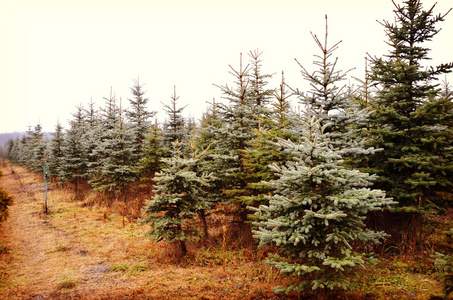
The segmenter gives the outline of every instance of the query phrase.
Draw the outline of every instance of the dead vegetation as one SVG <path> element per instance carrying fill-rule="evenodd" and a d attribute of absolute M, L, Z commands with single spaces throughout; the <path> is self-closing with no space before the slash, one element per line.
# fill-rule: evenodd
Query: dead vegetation
<path fill-rule="evenodd" d="M 48 193 L 49 214 L 43 214 L 44 194 L 40 176 L 30 173 L 25 168 L 15 167 L 15 175 L 4 168 L 0 184 L 16 201 L 10 208 L 10 218 L 0 226 L 0 299 L 222 299 L 313 299 L 314 295 L 276 295 L 271 287 L 287 284 L 292 278 L 279 274 L 278 270 L 269 267 L 263 262 L 271 249 L 258 249 L 247 237 L 243 237 L 237 225 L 221 213 L 212 213 L 208 218 L 210 239 L 188 244 L 188 255 L 180 259 L 175 246 L 164 242 L 154 243 L 145 237 L 147 226 L 141 226 L 135 221 L 143 198 L 113 201 L 106 205 L 106 196 L 86 192 L 75 197 L 72 189 L 55 188 Z M 382 257 L 379 263 L 357 273 L 358 279 L 350 291 L 335 299 L 427 299 L 433 295 L 442 295 L 442 288 L 437 281 L 434 267 L 430 258 L 433 249 L 416 256 Z M 433 227 L 443 224 L 451 224 L 451 220 L 438 219 Z M 432 230 L 441 239 L 441 229 Z"/>

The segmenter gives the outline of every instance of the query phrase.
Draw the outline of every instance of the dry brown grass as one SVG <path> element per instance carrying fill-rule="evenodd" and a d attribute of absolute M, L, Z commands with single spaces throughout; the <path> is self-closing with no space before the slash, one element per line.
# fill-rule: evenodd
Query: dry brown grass
<path fill-rule="evenodd" d="M 271 288 L 289 281 L 276 270 L 261 263 L 267 252 L 250 245 L 246 247 L 235 246 L 233 237 L 227 237 L 224 248 L 223 224 L 229 225 L 221 214 L 211 216 L 210 241 L 203 243 L 188 243 L 189 254 L 183 259 L 178 258 L 175 246 L 164 243 L 154 243 L 144 236 L 149 227 L 139 225 L 133 218 L 125 219 L 125 226 L 119 205 L 102 206 L 99 194 L 86 192 L 82 198 L 74 197 L 72 189 L 56 188 L 48 193 L 49 214 L 43 214 L 43 195 L 41 177 L 28 172 L 25 168 L 16 167 L 14 176 L 7 169 L 3 170 L 4 177 L 0 178 L 0 185 L 16 200 L 10 211 L 10 218 L 0 228 L 0 299 L 190 299 L 313 299 L 313 296 L 292 295 L 276 295 Z M 422 299 L 430 294 L 440 294 L 441 288 L 431 275 L 416 274 L 410 278 L 405 265 L 384 261 L 369 272 L 365 271 L 355 289 L 342 299 Z M 129 215 L 138 213 L 131 208 Z M 375 298 L 364 298 L 367 293 Z M 423 291 L 428 285 L 432 291 Z M 392 263 L 397 265 L 392 269 Z"/>

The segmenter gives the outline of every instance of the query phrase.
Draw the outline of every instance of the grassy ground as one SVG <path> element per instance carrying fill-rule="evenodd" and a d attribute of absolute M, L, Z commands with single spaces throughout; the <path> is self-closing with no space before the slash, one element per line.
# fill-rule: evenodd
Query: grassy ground
<path fill-rule="evenodd" d="M 262 262 L 266 252 L 251 245 L 240 247 L 231 237 L 223 241 L 223 225 L 228 225 L 228 220 L 219 216 L 210 218 L 212 238 L 206 243 L 189 244 L 189 254 L 183 259 L 178 259 L 174 247 L 163 242 L 155 244 L 145 237 L 147 226 L 141 226 L 135 221 L 126 219 L 124 226 L 122 215 L 98 205 L 81 205 L 87 201 L 75 200 L 71 190 L 56 189 L 48 193 L 49 214 L 43 214 L 43 202 L 44 196 L 41 176 L 30 173 L 24 168 L 17 167 L 13 175 L 7 167 L 2 169 L 4 175 L 0 180 L 0 184 L 16 201 L 10 208 L 10 218 L 0 226 L 0 299 L 213 299 L 316 299 L 316 295 L 274 294 L 272 287 L 288 283 L 290 279 Z M 442 245 L 442 229 L 453 225 L 451 219 L 432 220 L 432 235 L 426 240 L 432 246 L 417 255 L 407 256 L 382 255 L 376 264 L 358 272 L 357 280 L 350 286 L 352 290 L 334 299 L 428 299 L 434 295 L 440 296 L 442 288 L 436 280 L 436 273 L 430 255 L 441 245 L 448 250 L 448 245 Z M 95 203 L 96 194 L 88 194 L 89 202 Z"/>

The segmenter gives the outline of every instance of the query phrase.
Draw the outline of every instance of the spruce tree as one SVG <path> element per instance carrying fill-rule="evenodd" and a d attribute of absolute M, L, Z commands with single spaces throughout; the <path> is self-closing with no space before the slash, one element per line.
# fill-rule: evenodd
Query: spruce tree
<path fill-rule="evenodd" d="M 437 191 L 451 191 L 453 172 L 451 157 L 453 134 L 451 130 L 452 102 L 443 97 L 439 97 L 438 76 L 452 71 L 453 63 L 444 64 L 434 67 L 428 65 L 429 53 L 426 43 L 432 40 L 440 29 L 436 29 L 437 23 L 444 21 L 446 14 L 434 15 L 435 5 L 425 11 L 420 0 L 405 0 L 403 6 L 394 3 L 395 24 L 386 21 L 382 22 L 388 39 L 387 43 L 391 48 L 389 53 L 381 58 L 372 57 L 372 79 L 379 85 L 380 90 L 374 102 L 376 111 L 373 115 L 375 147 L 383 147 L 383 151 L 376 154 L 369 162 L 374 172 L 380 175 L 378 183 L 379 187 L 388 191 L 389 195 L 399 201 L 401 209 L 411 211 L 425 207 L 437 198 Z"/>
<path fill-rule="evenodd" d="M 378 210 L 391 204 L 391 199 L 385 197 L 385 192 L 369 188 L 376 176 L 344 167 L 341 151 L 333 146 L 328 135 L 324 131 L 329 125 L 320 126 L 323 120 L 308 112 L 296 124 L 300 137 L 297 142 L 281 139 L 276 143 L 281 150 L 291 154 L 293 158 L 284 164 L 275 163 L 270 167 L 277 173 L 278 179 L 266 183 L 275 191 L 269 199 L 269 205 L 263 205 L 256 209 L 255 217 L 260 220 L 253 223 L 257 226 L 254 235 L 259 241 L 259 246 L 276 245 L 283 256 L 275 255 L 268 258 L 267 263 L 294 277 L 294 285 L 277 288 L 277 291 L 296 291 L 322 289 L 321 293 L 332 290 L 349 288 L 350 279 L 357 267 L 364 266 L 365 260 L 362 254 L 356 252 L 351 245 L 355 242 L 378 243 L 380 238 L 386 237 L 383 232 L 375 232 L 365 228 L 363 221 L 367 212 Z"/>
<path fill-rule="evenodd" d="M 211 159 L 209 156 L 212 144 L 210 144 L 204 147 L 197 142 L 201 139 L 197 138 L 198 132 L 194 131 L 191 139 L 189 143 L 190 152 L 189 156 L 194 162 L 191 166 L 190 171 L 194 172 L 197 176 L 206 178 L 208 185 L 202 185 L 203 193 L 202 197 L 200 197 L 196 203 L 195 209 L 203 228 L 203 237 L 206 241 L 209 237 L 207 221 L 206 217 L 208 216 L 209 212 L 216 204 L 219 198 L 219 194 L 216 188 L 216 183 L 218 183 L 218 178 L 212 174 L 215 172 L 209 168 L 206 164 Z"/>
<path fill-rule="evenodd" d="M 443 284 L 444 299 L 453 299 L 453 254 L 446 255 L 438 252 L 436 252 L 434 256 L 435 259 L 434 263 L 436 268 L 440 274 L 438 275 L 440 283 Z M 452 244 L 453 242 L 453 227 L 447 232 L 445 232 Z"/>
<path fill-rule="evenodd" d="M 293 90 L 299 98 L 301 105 L 305 105 L 307 101 L 311 108 L 318 117 L 322 126 L 325 126 L 325 132 L 331 139 L 332 145 L 340 149 L 352 149 L 355 155 L 359 154 L 359 150 L 364 154 L 372 153 L 372 149 L 365 150 L 364 145 L 366 140 L 357 134 L 359 127 L 365 125 L 370 113 L 366 108 L 362 109 L 354 100 L 346 84 L 341 81 L 345 81 L 350 70 L 346 71 L 339 70 L 337 65 L 338 57 L 333 59 L 333 54 L 338 48 L 341 41 L 330 46 L 328 42 L 328 31 L 327 14 L 325 17 L 325 35 L 323 40 L 319 39 L 317 35 L 311 33 L 313 38 L 321 53 L 319 55 L 315 55 L 316 59 L 313 63 L 318 69 L 312 72 L 308 71 L 296 58 L 296 62 L 300 65 L 303 78 L 310 84 L 311 90 L 306 93 L 297 89 Z M 351 147 L 351 143 L 355 143 L 355 147 Z"/>
<path fill-rule="evenodd" d="M 42 131 L 42 124 L 37 124 L 34 128 L 30 142 L 28 146 L 28 151 L 30 151 L 29 155 L 29 160 L 27 165 L 32 172 L 42 172 L 43 168 L 46 163 L 47 154 L 46 150 L 47 146 L 47 142 L 44 138 L 44 135 Z"/>
<path fill-rule="evenodd" d="M 242 53 L 240 57 L 239 68 L 235 69 L 230 65 L 231 73 L 234 78 L 234 86 L 223 85 L 218 87 L 222 90 L 223 98 L 229 102 L 225 104 L 219 104 L 219 111 L 221 118 L 225 126 L 218 128 L 216 147 L 217 156 L 216 160 L 219 178 L 222 181 L 225 197 L 227 201 L 238 205 L 240 210 L 240 221 L 245 221 L 247 218 L 247 212 L 246 208 L 248 199 L 243 197 L 250 196 L 246 188 L 250 175 L 245 164 L 245 151 L 251 145 L 251 141 L 256 137 L 254 130 L 259 128 L 259 118 L 267 113 L 264 107 L 270 92 L 267 88 L 265 79 L 271 76 L 262 75 L 260 70 L 261 66 L 260 53 L 252 53 L 250 55 L 252 67 L 248 64 L 243 67 Z"/>
<path fill-rule="evenodd" d="M 254 130 L 256 138 L 251 141 L 250 145 L 245 151 L 245 165 L 249 174 L 246 189 L 249 191 L 241 198 L 247 205 L 256 206 L 269 203 L 266 197 L 272 190 L 271 187 L 263 183 L 263 181 L 269 181 L 277 178 L 274 173 L 268 166 L 274 163 L 287 161 L 291 158 L 287 153 L 283 152 L 274 144 L 278 138 L 283 139 L 296 139 L 289 131 L 292 125 L 292 115 L 295 114 L 291 111 L 290 100 L 292 94 L 287 91 L 283 71 L 282 73 L 282 81 L 278 90 L 273 92 L 274 99 L 270 100 L 271 107 L 268 111 L 268 115 L 260 118 L 260 127 Z"/>
<path fill-rule="evenodd" d="M 13 139 L 9 139 L 6 144 L 5 147 L 5 157 L 10 158 L 12 153 L 13 153 L 15 142 L 15 140 Z"/>
<path fill-rule="evenodd" d="M 164 107 L 164 111 L 166 112 L 168 117 L 163 124 L 162 132 L 164 147 L 170 149 L 173 142 L 178 141 L 182 142 L 186 140 L 187 136 L 185 128 L 186 122 L 182 114 L 187 105 L 182 107 L 178 107 L 177 102 L 179 98 L 176 93 L 176 86 L 174 86 L 174 91 L 171 97 L 171 101 L 169 105 L 162 103 Z"/>
<path fill-rule="evenodd" d="M 16 157 L 16 163 L 20 164 L 21 165 L 29 166 L 33 150 L 33 131 L 31 125 L 29 125 L 25 135 L 20 139 L 20 142 L 17 148 Z"/>
<path fill-rule="evenodd" d="M 192 170 L 197 163 L 197 159 L 183 157 L 182 146 L 179 141 L 172 143 L 171 157 L 162 159 L 166 166 L 160 172 L 156 173 L 154 180 L 156 183 L 155 195 L 153 199 L 149 201 L 143 211 L 147 216 L 139 222 L 150 224 L 151 230 L 147 233 L 153 241 L 158 241 L 164 240 L 171 243 L 177 243 L 181 251 L 181 256 L 186 255 L 187 251 L 186 242 L 198 239 L 201 234 L 194 225 L 193 220 L 196 217 L 197 211 L 204 208 L 204 198 L 205 194 L 204 187 L 209 186 L 209 175 L 204 174 L 200 175 Z"/>
<path fill-rule="evenodd" d="M 73 114 L 73 118 L 69 123 L 70 128 L 66 131 L 62 149 L 64 153 L 63 163 L 60 170 L 60 176 L 63 181 L 72 183 L 74 187 L 74 193 L 77 194 L 79 190 L 79 184 L 82 179 L 86 177 L 87 171 L 88 154 L 84 143 L 85 125 L 85 117 L 83 107 L 83 106 L 77 106 L 77 111 Z"/>
<path fill-rule="evenodd" d="M 205 113 L 203 114 L 200 126 L 196 132 L 195 139 L 196 149 L 205 153 L 199 158 L 197 166 L 199 172 L 207 173 L 220 174 L 222 165 L 218 163 L 219 156 L 216 150 L 216 146 L 219 141 L 220 131 L 224 128 L 225 124 L 220 118 L 219 107 L 214 98 L 213 101 L 208 103 L 209 105 Z M 206 187 L 208 201 L 212 202 L 212 206 L 223 201 L 224 196 L 222 192 L 224 187 L 223 182 L 218 176 L 210 181 L 210 187 Z"/>
<path fill-rule="evenodd" d="M 22 147 L 22 143 L 20 138 L 19 140 L 19 137 L 14 140 L 14 142 L 13 147 L 12 147 L 8 157 L 10 158 L 12 164 L 17 164 L 18 159 L 20 162 L 21 153 L 23 152 Z M 14 171 L 12 168 L 12 172 Z"/>
<path fill-rule="evenodd" d="M 139 166 L 137 167 L 139 179 L 144 182 L 148 182 L 152 180 L 155 174 L 161 170 L 164 164 L 161 160 L 166 152 L 165 148 L 163 148 L 163 140 L 160 134 L 161 130 L 158 126 L 157 119 L 155 125 L 150 128 L 147 138 L 144 141 L 142 150 L 143 152 L 143 157 L 140 159 Z"/>
<path fill-rule="evenodd" d="M 268 82 L 267 80 L 272 78 L 272 74 L 262 74 L 262 62 L 261 56 L 264 52 L 260 52 L 257 48 L 257 50 L 251 51 L 248 54 L 250 62 L 250 71 L 246 75 L 248 78 L 249 85 L 249 89 L 248 93 L 257 110 L 256 115 L 259 118 L 265 116 L 267 112 L 266 105 L 270 102 L 272 98 L 273 90 L 268 88 Z"/>
<path fill-rule="evenodd" d="M 128 185 L 132 181 L 136 179 L 135 171 L 133 167 L 134 163 L 133 150 L 133 135 L 124 122 L 124 117 L 121 105 L 117 105 L 115 96 L 111 93 L 109 98 L 104 98 L 106 101 L 106 107 L 101 110 L 103 114 L 100 129 L 98 144 L 93 153 L 97 158 L 97 165 L 89 182 L 95 190 L 103 192 L 112 192 L 118 196 Z"/>
<path fill-rule="evenodd" d="M 98 146 L 101 136 L 103 129 L 101 117 L 100 117 L 98 112 L 95 108 L 95 103 L 91 100 L 88 107 L 85 111 L 86 121 L 86 130 L 84 134 L 85 146 L 86 151 L 87 155 L 87 166 L 86 177 L 88 181 L 91 180 L 95 173 L 96 168 L 99 166 L 99 158 L 96 154 L 95 150 Z"/>
<path fill-rule="evenodd" d="M 61 172 L 63 166 L 64 160 L 64 149 L 63 151 L 64 143 L 64 134 L 62 125 L 58 121 L 54 131 L 56 132 L 52 133 L 53 137 L 50 143 L 50 149 L 49 160 L 48 165 L 51 172 L 51 175 L 58 176 Z"/>
<path fill-rule="evenodd" d="M 130 104 L 130 109 L 126 111 L 126 115 L 129 121 L 129 125 L 135 138 L 134 148 L 133 153 L 137 162 L 143 157 L 142 148 L 150 127 L 149 119 L 153 117 L 156 113 L 155 111 L 149 112 L 146 106 L 149 100 L 149 99 L 144 97 L 145 93 L 143 90 L 143 84 L 141 85 L 138 78 L 137 80 L 134 80 L 134 86 L 130 88 L 134 98 L 128 99 Z"/>

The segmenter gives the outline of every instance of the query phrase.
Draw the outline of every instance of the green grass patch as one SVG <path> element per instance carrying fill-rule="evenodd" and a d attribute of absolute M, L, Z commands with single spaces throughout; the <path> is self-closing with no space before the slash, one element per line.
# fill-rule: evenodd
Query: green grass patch
<path fill-rule="evenodd" d="M 135 273 L 139 273 L 144 272 L 148 270 L 148 268 L 146 265 L 140 264 L 130 266 L 127 264 L 116 264 L 111 267 L 111 271 L 116 272 L 121 272 L 126 273 L 124 272 Z"/>
<path fill-rule="evenodd" d="M 58 245 L 56 249 L 50 251 L 46 251 L 45 254 L 49 254 L 59 252 L 64 252 L 69 250 L 69 247 L 68 247 L 64 245 L 60 244 L 61 245 Z"/>
<path fill-rule="evenodd" d="M 128 271 L 130 267 L 128 266 L 130 265 L 124 264 L 116 264 L 118 265 L 113 265 L 111 268 L 112 271 L 117 272 L 124 272 Z"/>
<path fill-rule="evenodd" d="M 75 287 L 80 283 L 76 280 L 71 278 L 67 279 L 64 279 L 60 281 L 57 285 L 58 289 L 70 289 Z"/>
<path fill-rule="evenodd" d="M 131 269 L 131 271 L 136 272 L 142 272 L 147 271 L 148 267 L 146 265 L 138 264 L 136 265 L 134 265 Z"/>

